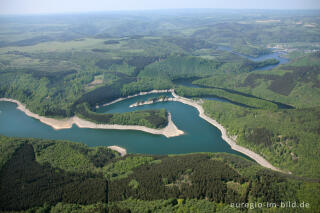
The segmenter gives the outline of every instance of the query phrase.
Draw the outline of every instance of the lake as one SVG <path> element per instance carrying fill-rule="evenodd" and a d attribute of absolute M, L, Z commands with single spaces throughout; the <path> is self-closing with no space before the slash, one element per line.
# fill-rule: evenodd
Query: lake
<path fill-rule="evenodd" d="M 91 147 L 98 146 L 104 146 L 117 145 L 127 149 L 128 153 L 163 154 L 175 154 L 199 152 L 225 152 L 235 154 L 249 158 L 244 155 L 231 149 L 231 148 L 221 137 L 221 132 L 215 127 L 199 117 L 196 109 L 190 106 L 177 102 L 163 102 L 150 105 L 146 105 L 133 108 L 129 108 L 129 105 L 138 101 L 160 96 L 165 94 L 148 94 L 150 95 L 140 96 L 129 99 L 107 106 L 98 109 L 97 112 L 125 112 L 134 110 L 153 109 L 157 109 L 164 108 L 172 114 L 172 119 L 178 128 L 184 131 L 185 135 L 171 138 L 167 138 L 161 135 L 154 135 L 140 131 L 126 130 L 103 130 L 80 128 L 74 126 L 70 129 L 56 130 L 42 123 L 38 120 L 27 116 L 21 111 L 16 109 L 16 104 L 8 102 L 0 102 L 0 134 L 7 136 L 22 137 L 30 137 L 48 139 L 67 140 L 84 143 Z M 170 92 L 164 95 L 171 96 Z"/>
<path fill-rule="evenodd" d="M 196 109 L 190 106 L 177 102 L 164 102 L 151 105 L 146 105 L 133 108 L 129 108 L 129 105 L 139 101 L 143 101 L 151 98 L 158 97 L 165 94 L 151 94 L 140 96 L 129 99 L 107 106 L 99 108 L 96 112 L 105 113 L 128 112 L 133 110 L 154 109 L 164 108 L 172 114 L 172 119 L 178 128 L 184 131 L 185 135 L 169 138 L 159 135 L 154 135 L 144 132 L 129 130 L 103 130 L 80 128 L 74 125 L 71 129 L 59 130 L 55 130 L 35 119 L 27 116 L 21 111 L 16 109 L 16 104 L 8 102 L 0 102 L 0 134 L 8 136 L 19 137 L 29 137 L 60 140 L 67 140 L 84 143 L 91 147 L 117 145 L 127 149 L 128 153 L 161 154 L 177 154 L 199 152 L 224 152 L 236 154 L 248 158 L 247 156 L 235 151 L 221 138 L 221 134 L 218 129 L 199 117 Z M 288 59 L 281 57 L 280 53 L 272 53 L 255 58 L 232 52 L 232 49 L 228 47 L 220 47 L 221 50 L 229 51 L 254 61 L 260 61 L 272 58 L 279 60 L 281 64 L 287 63 Z M 192 84 L 192 79 L 182 79 L 174 81 L 177 84 L 193 87 L 200 87 L 202 86 Z M 206 99 L 224 102 L 230 102 L 229 100 L 216 97 L 202 97 Z M 263 70 L 272 69 L 278 65 L 271 65 L 258 69 Z M 167 97 L 172 95 L 170 93 L 166 93 Z"/>
<path fill-rule="evenodd" d="M 223 51 L 227 51 L 240 56 L 256 62 L 263 61 L 269 59 L 275 59 L 279 61 L 279 63 L 274 65 L 270 65 L 256 69 L 257 70 L 270 70 L 281 64 L 285 64 L 289 62 L 289 59 L 281 56 L 284 55 L 280 52 L 273 52 L 269 54 L 262 55 L 258 57 L 253 57 L 238 53 L 233 51 L 231 47 L 225 46 L 219 46 L 218 49 Z"/>

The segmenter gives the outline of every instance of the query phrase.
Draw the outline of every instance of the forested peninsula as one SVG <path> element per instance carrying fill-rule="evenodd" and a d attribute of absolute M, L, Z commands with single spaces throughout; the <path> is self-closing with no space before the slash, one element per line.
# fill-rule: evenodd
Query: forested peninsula
<path fill-rule="evenodd" d="M 97 116 L 90 120 L 90 115 L 86 117 L 81 115 L 80 113 L 80 117 L 75 116 L 71 118 L 63 119 L 57 119 L 45 117 L 31 112 L 22 104 L 18 101 L 11 99 L 4 98 L 0 98 L 0 101 L 6 101 L 16 103 L 18 107 L 17 108 L 22 111 L 27 115 L 33 118 L 37 119 L 46 124 L 57 130 L 62 129 L 66 129 L 71 128 L 73 124 L 74 124 L 81 128 L 105 129 L 128 130 L 135 130 L 147 132 L 153 134 L 158 134 L 163 135 L 167 137 L 176 137 L 184 133 L 176 127 L 171 118 L 171 114 L 166 115 L 166 112 L 163 110 L 159 110 L 164 114 L 162 118 L 163 120 L 167 120 L 167 125 L 161 128 L 149 128 L 147 127 L 149 123 L 145 124 L 143 117 L 132 116 L 129 114 L 147 113 L 151 113 L 150 119 L 154 119 L 155 116 L 153 111 L 147 111 L 119 114 L 119 121 L 114 121 L 115 123 L 109 121 L 111 116 L 107 117 L 107 115 L 93 114 Z M 123 123 L 121 126 L 121 122 Z"/>
<path fill-rule="evenodd" d="M 108 212 L 112 213 L 187 212 L 317 212 L 320 208 L 319 200 L 320 182 L 320 30 L 319 11 L 225 10 L 200 9 L 147 12 L 128 12 L 18 16 L 0 16 L 0 149 L 0 212 Z M 234 206 L 240 203 L 272 203 L 276 206 L 266 207 Z M 288 202 L 310 206 L 301 208 L 281 208 L 281 204 Z"/>

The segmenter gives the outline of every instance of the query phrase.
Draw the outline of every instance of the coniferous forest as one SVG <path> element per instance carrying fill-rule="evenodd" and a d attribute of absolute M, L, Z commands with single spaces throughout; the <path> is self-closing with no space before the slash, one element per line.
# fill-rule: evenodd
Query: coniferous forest
<path fill-rule="evenodd" d="M 271 202 L 279 205 L 285 201 L 304 201 L 313 206 L 311 212 L 317 208 L 319 197 L 317 193 L 320 185 L 319 180 L 313 179 L 305 179 L 272 171 L 264 168 L 251 161 L 235 155 L 220 153 L 211 153 L 159 156 L 132 154 L 122 157 L 116 152 L 104 147 L 90 148 L 82 144 L 62 141 L 0 137 L 1 152 L 1 171 L 0 176 L 1 186 L 0 201 L 1 211 L 58 212 L 62 209 L 89 212 L 109 212 L 192 211 L 192 207 L 198 206 L 200 212 L 220 211 L 235 212 L 242 211 L 247 208 L 230 208 L 231 203 L 264 202 Z"/>
<path fill-rule="evenodd" d="M 15 130 L 24 128 L 21 116 L 16 123 L 4 117 L 16 109 L 5 110 L 4 103 L 0 104 L 0 136 L 0 212 L 108 212 L 112 213 L 147 212 L 319 212 L 320 206 L 320 14 L 318 10 L 250 10 L 181 9 L 177 10 L 85 13 L 46 15 L 2 15 L 0 9 L 0 98 L 8 98 L 17 100 L 33 113 L 50 118 L 63 119 L 76 117 L 99 124 L 137 125 L 157 129 L 167 127 L 170 108 L 132 108 L 128 111 L 99 111 L 106 103 L 144 92 L 173 89 L 177 95 L 193 100 L 202 106 L 205 114 L 226 128 L 228 136 L 234 139 L 236 143 L 258 154 L 282 172 L 267 169 L 244 155 L 219 152 L 197 152 L 182 154 L 151 154 L 136 151 L 123 156 L 105 146 L 96 146 L 93 140 L 84 145 L 82 139 L 52 140 L 57 132 L 78 131 L 78 127 L 73 126 L 66 130 L 52 130 L 52 135 L 38 134 L 29 137 Z M 120 131 L 109 134 L 130 134 L 130 145 L 143 146 L 143 133 Z M 309 206 L 281 208 L 289 202 Z M 107 138 L 98 142 L 118 145 L 116 141 Z M 183 130 L 183 126 L 172 113 L 173 121 Z M 196 123 L 190 112 L 186 116 L 191 124 Z M 39 120 L 23 117 L 30 120 L 30 129 Z M 153 152 L 164 147 L 166 143 L 155 146 Z M 265 206 L 247 206 L 258 202 Z M 93 131 L 96 135 L 110 130 Z M 176 146 L 173 138 L 166 140 Z M 179 150 L 188 145 L 186 140 Z M 51 128 L 43 125 L 41 131 Z M 183 136 L 190 134 L 187 130 Z"/>

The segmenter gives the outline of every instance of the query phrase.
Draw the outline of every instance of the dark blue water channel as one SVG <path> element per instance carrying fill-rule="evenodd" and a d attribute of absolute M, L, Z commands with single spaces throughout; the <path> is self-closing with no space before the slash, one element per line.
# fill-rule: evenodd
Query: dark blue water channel
<path fill-rule="evenodd" d="M 223 51 L 227 51 L 253 61 L 263 61 L 269 59 L 275 59 L 279 61 L 279 63 L 275 65 L 269 65 L 261 68 L 255 69 L 258 70 L 270 70 L 281 64 L 289 63 L 289 59 L 282 57 L 281 58 L 282 54 L 281 52 L 275 52 L 257 57 L 253 57 L 234 52 L 231 47 L 225 46 L 219 46 L 218 49 Z M 200 79 L 200 77 L 195 77 L 193 78 L 185 78 L 177 79 L 173 80 L 173 84 L 180 85 L 192 88 L 212 88 L 221 89 L 231 93 L 236 93 L 234 94 L 242 95 L 248 97 L 257 98 L 263 100 L 269 101 L 270 100 L 268 100 L 261 98 L 248 94 L 243 93 L 238 91 L 223 88 L 206 86 L 191 83 L 194 81 Z M 230 100 L 221 97 L 201 96 L 202 99 L 219 101 L 222 102 L 226 102 L 238 105 L 243 107 L 247 107 L 252 108 L 252 107 L 242 104 L 230 101 Z M 293 109 L 294 107 L 289 105 L 274 101 L 270 101 L 278 106 L 281 109 Z"/>
<path fill-rule="evenodd" d="M 279 61 L 279 63 L 274 65 L 269 65 L 261 68 L 255 69 L 258 70 L 270 70 L 281 64 L 285 64 L 289 62 L 289 59 L 283 57 L 283 53 L 279 52 L 273 52 L 269 54 L 262 55 L 258 57 L 253 57 L 241 54 L 233 51 L 231 47 L 225 46 L 219 46 L 218 49 L 220 50 L 229 52 L 240 56 L 248 59 L 252 61 L 258 62 L 263 61 L 269 59 L 275 59 Z"/>
<path fill-rule="evenodd" d="M 103 130 L 80 128 L 74 125 L 71 129 L 59 130 L 55 130 L 35 119 L 27 116 L 22 112 L 16 109 L 16 104 L 8 102 L 0 102 L 0 134 L 8 136 L 23 137 L 29 137 L 49 139 L 54 139 L 67 140 L 84 143 L 90 146 L 102 146 L 117 145 L 126 148 L 129 153 L 164 154 L 172 154 L 202 152 L 225 152 L 237 154 L 243 156 L 244 155 L 233 150 L 230 147 L 221 137 L 221 132 L 215 127 L 199 117 L 196 109 L 190 106 L 177 102 L 164 102 L 151 105 L 146 105 L 133 108 L 129 108 L 129 105 L 141 100 L 146 100 L 150 98 L 157 97 L 164 94 L 149 94 L 151 95 L 140 96 L 129 99 L 96 110 L 101 113 L 108 112 L 126 112 L 134 110 L 153 109 L 157 109 L 164 108 L 172 114 L 172 118 L 177 127 L 186 133 L 182 136 L 167 138 L 161 135 L 154 135 L 140 131 L 116 130 Z M 171 96 L 167 92 L 165 95 Z"/>
<path fill-rule="evenodd" d="M 175 154 L 201 152 L 224 152 L 236 154 L 248 158 L 242 154 L 233 150 L 221 137 L 221 132 L 215 127 L 199 117 L 196 109 L 190 106 L 177 102 L 164 102 L 151 105 L 146 105 L 133 108 L 129 108 L 130 104 L 159 96 L 165 94 L 149 94 L 151 95 L 140 96 L 129 99 L 98 109 L 97 112 L 104 113 L 126 112 L 136 110 L 164 108 L 172 114 L 172 119 L 178 128 L 186 133 L 181 136 L 170 138 L 160 135 L 154 135 L 140 131 L 124 130 L 102 130 L 73 127 L 69 129 L 61 130 L 55 130 L 35 119 L 27 116 L 22 112 L 16 109 L 16 104 L 8 102 L 0 102 L 0 134 L 8 136 L 19 137 L 27 137 L 62 140 L 67 140 L 84 143 L 91 147 L 98 146 L 102 146 L 117 145 L 126 148 L 129 153 L 162 154 Z M 255 58 L 232 52 L 232 49 L 228 47 L 220 47 L 221 50 L 228 51 L 254 61 L 260 61 L 272 58 L 279 60 L 281 64 L 287 63 L 288 59 L 281 57 L 280 53 L 273 53 Z M 198 85 L 194 85 L 190 81 L 182 80 L 180 84 L 191 87 L 199 87 Z M 212 97 L 202 97 L 206 99 L 227 102 L 231 101 L 222 98 Z M 273 68 L 278 65 L 272 65 L 261 68 L 261 70 L 267 70 Z M 165 95 L 170 96 L 167 92 Z"/>

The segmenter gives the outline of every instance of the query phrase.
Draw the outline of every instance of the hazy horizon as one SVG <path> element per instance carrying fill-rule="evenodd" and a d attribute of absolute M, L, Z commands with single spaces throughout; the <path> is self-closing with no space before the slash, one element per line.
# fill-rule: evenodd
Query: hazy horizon
<path fill-rule="evenodd" d="M 164 0 L 160 2 L 152 2 L 145 0 L 130 1 L 128 0 L 120 0 L 116 2 L 102 1 L 104 0 L 80 1 L 72 0 L 68 1 L 58 0 L 53 1 L 51 0 L 47 1 L 37 0 L 0 0 L 1 7 L 0 8 L 0 15 L 12 15 L 35 14 L 47 14 L 80 13 L 101 12 L 124 11 L 142 11 L 163 10 L 186 9 L 230 9 L 241 10 L 245 9 L 272 10 L 320 10 L 320 3 L 316 0 L 270 0 L 267 2 L 260 2 L 253 0 L 245 0 L 241 1 L 231 0 L 225 0 L 225 2 L 209 0 L 200 0 L 196 2 L 188 0 L 180 0 L 174 1 Z"/>

